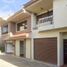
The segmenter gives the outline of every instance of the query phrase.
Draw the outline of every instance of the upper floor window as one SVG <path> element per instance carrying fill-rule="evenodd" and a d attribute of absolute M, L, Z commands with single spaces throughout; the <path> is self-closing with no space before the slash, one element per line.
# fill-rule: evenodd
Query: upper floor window
<path fill-rule="evenodd" d="M 39 21 L 35 24 L 46 23 L 44 24 L 48 23 L 52 24 L 53 22 L 53 11 L 49 11 L 47 12 L 37 16 L 37 21 Z"/>
<path fill-rule="evenodd" d="M 53 15 L 53 10 L 49 11 L 45 13 L 38 15 L 37 14 L 37 19 L 43 18 L 46 17 Z"/>
<path fill-rule="evenodd" d="M 17 24 L 17 31 L 22 31 L 26 29 L 27 29 L 27 21 L 24 21 Z"/>
<path fill-rule="evenodd" d="M 4 26 L 2 28 L 2 34 L 8 33 L 8 25 Z"/>

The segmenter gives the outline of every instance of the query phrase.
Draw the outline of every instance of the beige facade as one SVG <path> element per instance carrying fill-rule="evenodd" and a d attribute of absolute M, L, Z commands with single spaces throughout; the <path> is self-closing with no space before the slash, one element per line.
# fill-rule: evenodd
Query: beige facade
<path fill-rule="evenodd" d="M 67 41 L 67 24 L 66 20 L 67 22 L 66 15 L 67 17 L 66 13 L 67 9 L 66 10 L 66 5 L 67 1 L 66 0 L 62 1 L 64 0 L 39 0 L 35 2 L 34 1 L 31 5 L 31 2 L 26 4 L 29 4 L 25 6 L 25 9 L 29 11 L 30 13 L 31 11 L 31 22 L 32 26 L 31 24 L 32 29 L 31 27 L 32 31 L 32 42 L 31 40 L 32 44 L 31 43 L 32 47 L 31 45 L 32 48 L 31 53 L 32 51 L 31 55 L 32 53 L 31 57 L 32 55 L 32 59 L 35 59 L 34 55 L 35 53 L 34 54 L 35 47 L 34 49 L 35 44 L 34 43 L 34 39 L 37 39 L 46 38 L 44 39 L 56 37 L 57 39 L 57 66 L 59 67 L 63 65 L 64 65 L 64 40 L 66 39 Z M 37 15 L 41 16 L 42 15 L 45 13 L 48 13 L 46 12 L 50 11 L 53 10 L 53 16 L 52 14 L 53 18 L 53 24 L 48 23 L 50 22 L 45 22 L 44 20 L 47 20 L 45 18 L 47 18 L 47 17 L 45 17 L 39 19 L 43 22 L 44 23 L 35 24 L 38 22 L 37 19 Z M 42 21 L 43 18 L 45 19 Z M 50 4 L 50 8 L 49 6 Z M 50 17 L 48 16 L 48 18 Z"/>
<path fill-rule="evenodd" d="M 13 16 L 7 19 L 9 20 L 6 21 L 10 22 L 8 24 L 9 26 L 8 27 L 9 31 L 8 34 L 6 34 L 2 35 L 2 39 L 3 38 L 5 37 L 5 41 L 9 41 L 7 40 L 13 41 L 13 43 L 15 46 L 15 54 L 16 56 L 20 56 L 20 55 L 26 58 L 29 58 L 35 60 L 43 61 L 44 58 L 45 60 L 45 56 L 46 56 L 48 60 L 45 61 L 43 62 L 47 63 L 57 65 L 59 67 L 63 65 L 65 65 L 64 58 L 65 58 L 64 51 L 66 43 L 64 43 L 64 40 L 67 40 L 67 21 L 66 17 L 67 17 L 66 11 L 67 13 L 66 5 L 67 1 L 65 0 L 36 0 L 38 1 L 31 0 L 30 3 L 25 4 L 25 7 L 24 7 L 26 11 L 24 12 L 26 13 L 24 13 L 20 11 L 19 11 L 18 15 L 17 13 Z M 48 61 L 49 60 L 50 62 L 54 62 L 53 61 L 49 59 L 51 58 L 48 59 L 49 56 L 48 53 L 49 53 L 51 57 L 54 56 L 54 55 L 49 52 L 51 48 L 54 50 L 54 47 L 57 52 L 56 56 L 57 56 L 57 59 L 55 59 L 56 57 L 54 59 L 57 60 L 55 64 L 53 63 L 49 63 Z M 18 23 L 25 21 L 26 19 L 27 21 L 27 29 L 22 31 L 17 31 L 17 27 L 16 29 Z M 47 41 L 48 42 L 44 42 L 43 40 L 44 43 L 41 42 L 43 41 L 39 42 L 43 44 L 39 45 L 42 47 L 36 46 L 39 44 L 37 43 L 35 48 L 35 45 L 34 40 L 36 40 L 36 38 L 38 42 L 38 39 L 42 40 L 41 39 L 43 39 Z M 49 51 L 45 54 L 47 55 L 42 55 L 45 51 L 44 49 L 46 46 L 47 48 L 46 50 Z M 38 55 L 35 54 L 35 49 L 36 49 L 41 51 L 37 52 Z M 48 41 L 49 40 L 51 39 L 55 42 L 52 42 Z M 52 39 L 54 38 L 56 38 L 57 42 Z M 57 50 L 56 47 L 54 45 L 55 43 L 57 47 Z M 47 46 L 47 43 L 49 47 L 50 45 L 49 49 Z M 50 44 L 48 43 L 50 42 Z M 43 47 L 43 51 L 42 49 Z M 35 58 L 36 56 L 36 60 Z"/>
<path fill-rule="evenodd" d="M 7 22 L 2 25 L 1 24 L 2 34 L 2 40 L 5 46 L 5 52 L 8 53 L 14 54 L 14 55 L 23 57 L 28 58 L 32 57 L 31 56 L 30 51 L 31 46 L 30 48 L 31 42 L 30 43 L 31 39 L 31 20 L 30 15 L 26 12 L 22 11 L 20 12 L 19 12 L 15 14 L 7 19 Z M 26 27 L 23 26 L 22 28 L 22 24 L 25 25 L 26 23 Z"/>

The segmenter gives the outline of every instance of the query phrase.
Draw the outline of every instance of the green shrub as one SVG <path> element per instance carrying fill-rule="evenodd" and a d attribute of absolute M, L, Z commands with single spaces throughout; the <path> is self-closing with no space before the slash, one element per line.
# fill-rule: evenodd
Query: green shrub
<path fill-rule="evenodd" d="M 1 52 L 5 52 L 5 48 L 1 46 L 0 45 L 0 50 Z"/>

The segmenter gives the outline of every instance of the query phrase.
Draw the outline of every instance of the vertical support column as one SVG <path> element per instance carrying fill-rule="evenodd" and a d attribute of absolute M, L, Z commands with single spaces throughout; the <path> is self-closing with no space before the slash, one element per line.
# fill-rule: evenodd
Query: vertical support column
<path fill-rule="evenodd" d="M 10 23 L 8 23 L 8 33 L 12 32 L 10 30 Z"/>
<path fill-rule="evenodd" d="M 57 44 L 57 66 L 60 67 L 62 64 L 63 66 L 63 40 L 62 33 L 58 33 Z"/>
<path fill-rule="evenodd" d="M 31 37 L 31 58 L 34 59 L 34 36 L 33 38 L 34 33 L 34 29 L 36 26 L 36 15 L 32 13 L 31 16 L 31 32 L 32 30 Z"/>
<path fill-rule="evenodd" d="M 2 32 L 1 34 L 2 31 L 0 26 L 0 40 L 1 42 L 1 38 Z"/>
<path fill-rule="evenodd" d="M 31 28 L 33 32 L 33 28 L 36 27 L 36 22 L 37 18 L 36 20 L 36 15 L 32 13 L 31 16 Z"/>
<path fill-rule="evenodd" d="M 26 58 L 30 58 L 31 56 L 31 50 L 29 49 L 31 49 L 30 45 L 31 47 L 31 43 L 30 39 L 26 39 Z"/>
<path fill-rule="evenodd" d="M 16 56 L 20 56 L 20 44 L 19 40 L 16 40 L 15 49 L 16 54 L 15 52 Z"/>
<path fill-rule="evenodd" d="M 4 43 L 5 47 L 5 53 L 7 53 L 7 47 L 6 43 Z"/>
<path fill-rule="evenodd" d="M 31 59 L 34 59 L 34 45 L 33 38 L 31 38 Z"/>

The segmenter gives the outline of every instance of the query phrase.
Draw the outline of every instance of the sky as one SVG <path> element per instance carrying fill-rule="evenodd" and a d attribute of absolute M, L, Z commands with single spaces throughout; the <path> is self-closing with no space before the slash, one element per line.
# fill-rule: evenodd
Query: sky
<path fill-rule="evenodd" d="M 0 0 L 0 17 L 1 17 L 6 20 L 8 17 L 12 15 L 23 7 L 23 3 L 24 4 L 30 0 Z"/>

